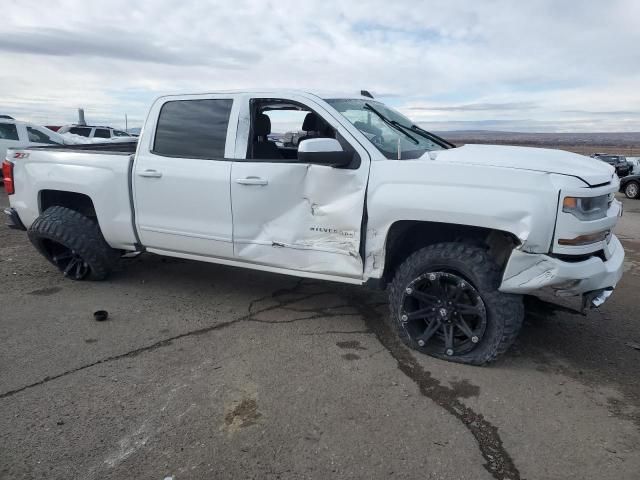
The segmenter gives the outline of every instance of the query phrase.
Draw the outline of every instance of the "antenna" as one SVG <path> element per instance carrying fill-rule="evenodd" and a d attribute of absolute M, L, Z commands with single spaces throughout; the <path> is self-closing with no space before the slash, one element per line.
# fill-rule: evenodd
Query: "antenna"
<path fill-rule="evenodd" d="M 368 98 L 374 99 L 373 95 L 368 91 L 366 90 L 361 90 L 360 93 L 363 96 L 370 97 Z"/>

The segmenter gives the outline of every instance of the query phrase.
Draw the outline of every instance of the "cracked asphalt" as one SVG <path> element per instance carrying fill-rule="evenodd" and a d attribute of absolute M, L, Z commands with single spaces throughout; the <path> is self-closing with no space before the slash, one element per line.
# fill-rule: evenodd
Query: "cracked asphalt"
<path fill-rule="evenodd" d="M 148 255 L 124 262 L 108 281 L 98 283 L 65 281 L 29 244 L 24 233 L 0 229 L 0 479 L 223 479 L 227 478 L 286 479 L 318 478 L 527 479 L 637 479 L 640 467 L 640 329 L 637 311 L 640 280 L 640 201 L 625 200 L 625 214 L 617 230 L 627 250 L 627 273 L 608 304 L 584 317 L 533 299 L 519 341 L 506 356 L 488 368 L 469 367 L 435 360 L 405 349 L 386 326 L 386 294 L 353 287 Z M 109 310 L 109 321 L 95 322 L 91 314 L 98 309 Z M 8 204 L 0 189 L 0 206 Z"/>

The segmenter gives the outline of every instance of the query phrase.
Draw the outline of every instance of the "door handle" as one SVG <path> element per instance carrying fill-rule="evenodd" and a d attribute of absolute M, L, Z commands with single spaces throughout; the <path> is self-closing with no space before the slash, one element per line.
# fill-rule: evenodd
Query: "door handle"
<path fill-rule="evenodd" d="M 241 185 L 251 185 L 264 186 L 268 185 L 268 181 L 259 177 L 255 177 L 252 176 L 244 178 L 236 179 L 235 182 Z"/>
<path fill-rule="evenodd" d="M 162 173 L 155 170 L 149 169 L 143 171 L 138 173 L 138 175 L 142 177 L 155 178 L 160 178 L 162 177 Z"/>

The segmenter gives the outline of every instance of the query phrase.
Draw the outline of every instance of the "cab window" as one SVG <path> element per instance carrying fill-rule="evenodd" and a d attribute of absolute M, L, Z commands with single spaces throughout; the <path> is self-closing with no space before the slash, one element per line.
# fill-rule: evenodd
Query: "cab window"
<path fill-rule="evenodd" d="M 233 99 L 203 99 L 201 100 L 188 100 L 168 101 L 162 107 L 159 115 L 154 142 L 153 153 L 165 156 L 181 158 L 220 159 L 224 158 L 227 131 Z"/>
<path fill-rule="evenodd" d="M 5 140 L 14 140 L 18 142 L 19 138 L 17 130 L 16 125 L 7 123 L 0 123 L 0 139 Z"/>
<path fill-rule="evenodd" d="M 314 138 L 334 138 L 339 140 L 345 150 L 354 150 L 320 115 L 301 103 L 280 99 L 254 99 L 251 104 L 251 132 L 247 155 L 249 159 L 291 162 L 298 160 L 298 147 L 303 140 Z"/>
<path fill-rule="evenodd" d="M 94 138 L 111 138 L 110 131 L 107 129 L 101 129 L 97 128 L 95 129 Z"/>
<path fill-rule="evenodd" d="M 91 128 L 83 127 L 73 127 L 69 129 L 69 133 L 85 137 L 89 137 L 91 133 Z"/>

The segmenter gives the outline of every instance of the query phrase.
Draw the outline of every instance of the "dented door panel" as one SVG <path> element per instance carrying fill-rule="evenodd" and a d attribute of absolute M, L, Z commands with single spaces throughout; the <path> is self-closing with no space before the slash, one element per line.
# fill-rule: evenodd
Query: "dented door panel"
<path fill-rule="evenodd" d="M 363 265 L 359 254 L 360 234 L 366 179 L 358 170 L 346 170 L 316 165 L 289 163 L 233 162 L 231 187 L 234 224 L 234 254 L 239 259 L 267 265 L 282 266 L 296 270 L 354 277 L 362 277 Z M 246 185 L 235 181 L 255 176 L 266 181 L 267 185 Z"/>

